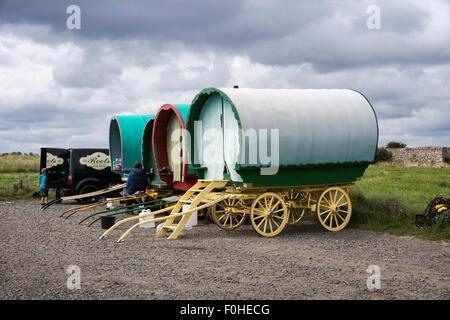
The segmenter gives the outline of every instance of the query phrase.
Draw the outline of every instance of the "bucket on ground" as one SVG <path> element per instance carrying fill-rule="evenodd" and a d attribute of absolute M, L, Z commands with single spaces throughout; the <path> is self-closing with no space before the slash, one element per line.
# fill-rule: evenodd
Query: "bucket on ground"
<path fill-rule="evenodd" d="M 102 216 L 101 219 L 101 225 L 102 229 L 108 229 L 112 227 L 115 223 L 115 217 L 109 216 Z"/>
<path fill-rule="evenodd" d="M 155 222 L 151 222 L 141 225 L 140 226 L 140 227 L 145 228 L 154 228 L 155 226 Z M 148 220 L 154 219 L 154 215 L 151 215 L 146 217 L 140 218 L 139 217 L 139 222 L 142 222 Z M 149 209 L 145 209 L 140 212 L 139 215 L 140 216 L 150 213 L 152 211 Z"/>
<path fill-rule="evenodd" d="M 190 227 L 197 226 L 197 211 L 194 211 L 191 215 L 186 224 L 187 228 L 189 225 Z M 190 205 L 189 204 L 185 204 L 184 206 L 183 204 L 182 211 L 184 212 L 188 210 Z"/>

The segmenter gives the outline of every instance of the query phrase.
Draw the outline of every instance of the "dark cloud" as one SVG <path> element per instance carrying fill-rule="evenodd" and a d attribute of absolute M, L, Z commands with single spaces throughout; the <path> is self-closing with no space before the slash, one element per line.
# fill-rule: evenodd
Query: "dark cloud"
<path fill-rule="evenodd" d="M 429 13 L 413 1 L 392 1 L 388 0 L 372 1 L 300 1 L 286 0 L 274 2 L 268 1 L 203 1 L 199 0 L 187 1 L 180 0 L 172 1 L 98 1 L 82 0 L 77 2 L 81 9 L 82 21 L 82 30 L 67 30 L 66 25 L 66 9 L 73 1 L 40 1 L 38 5 L 31 5 L 29 1 L 19 0 L 2 1 L 0 18 L 3 23 L 15 23 L 22 22 L 49 26 L 57 34 L 66 39 L 81 38 L 96 40 L 138 39 L 151 41 L 157 47 L 176 42 L 192 48 L 205 46 L 234 54 L 248 54 L 253 60 L 266 64 L 286 65 L 309 62 L 320 72 L 397 62 L 426 64 L 448 62 L 450 54 L 443 43 L 425 43 L 421 47 L 417 44 L 430 19 Z M 368 5 L 378 5 L 382 16 L 382 29 L 378 31 L 368 30 L 366 21 L 370 14 L 366 12 Z"/>
<path fill-rule="evenodd" d="M 250 46 L 263 42 L 280 40 L 306 27 L 312 23 L 331 16 L 333 7 L 322 1 L 298 1 L 286 0 L 275 3 L 268 1 L 246 1 L 236 0 L 226 1 L 208 0 L 144 1 L 99 1 L 81 0 L 76 3 L 81 9 L 81 30 L 67 30 L 66 25 L 66 9 L 73 1 L 58 1 L 44 0 L 33 6 L 29 1 L 22 0 L 4 1 L 1 6 L 0 17 L 1 23 L 23 23 L 49 26 L 54 34 L 59 34 L 59 40 L 83 38 L 92 40 L 105 39 L 112 40 L 123 39 L 144 39 L 152 41 L 157 46 L 172 42 L 178 42 L 190 46 L 205 46 L 219 48 L 226 51 L 243 52 Z M 55 35 L 47 41 L 55 41 Z M 37 33 L 34 38 L 40 38 Z"/>
<path fill-rule="evenodd" d="M 450 137 L 445 120 L 450 109 L 450 5 L 445 1 L 422 2 L 414 0 L 396 1 L 387 0 L 275 1 L 260 0 L 204 1 L 103 1 L 81 0 L 74 3 L 81 7 L 81 30 L 66 29 L 67 8 L 73 1 L 44 1 L 0 0 L 0 140 L 1 152 L 14 151 L 21 145 L 22 151 L 37 151 L 40 145 L 80 146 L 107 145 L 107 133 L 110 116 L 120 113 L 154 113 L 163 103 L 190 103 L 198 91 L 209 86 L 233 86 L 267 88 L 350 88 L 364 93 L 376 110 L 380 124 L 380 144 L 398 138 L 412 145 L 429 144 L 433 145 L 446 144 Z M 369 5 L 379 6 L 381 14 L 381 30 L 368 30 L 366 23 L 369 14 L 365 11 Z"/>
<path fill-rule="evenodd" d="M 124 38 L 183 39 L 190 40 L 194 38 L 201 39 L 205 36 L 203 31 L 212 32 L 218 27 L 232 23 L 234 15 L 242 9 L 243 1 L 233 0 L 224 2 L 215 0 L 210 1 L 192 0 L 188 2 L 181 0 L 174 0 L 170 1 L 158 0 L 147 1 L 141 0 L 119 1 L 102 1 L 80 0 L 75 2 L 81 9 L 82 22 L 81 30 L 73 31 L 68 31 L 66 27 L 66 21 L 69 15 L 65 12 L 69 5 L 76 4 L 72 1 L 64 0 L 59 1 L 45 0 L 34 3 L 24 0 L 15 0 L 9 1 L 3 0 L 0 4 L 0 17 L 3 22 L 14 23 L 27 23 L 51 26 L 54 31 L 69 34 L 75 34 L 81 37 L 94 38 Z M 208 26 L 214 29 L 203 29 Z"/>

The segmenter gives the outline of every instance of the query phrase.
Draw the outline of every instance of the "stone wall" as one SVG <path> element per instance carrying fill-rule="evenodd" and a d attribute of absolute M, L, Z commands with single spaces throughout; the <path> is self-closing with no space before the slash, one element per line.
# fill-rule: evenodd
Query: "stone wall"
<path fill-rule="evenodd" d="M 415 148 L 388 148 L 386 149 L 392 153 L 392 164 L 410 165 L 425 166 L 431 165 L 444 164 L 450 162 L 450 148 L 444 147 L 417 147 Z"/>

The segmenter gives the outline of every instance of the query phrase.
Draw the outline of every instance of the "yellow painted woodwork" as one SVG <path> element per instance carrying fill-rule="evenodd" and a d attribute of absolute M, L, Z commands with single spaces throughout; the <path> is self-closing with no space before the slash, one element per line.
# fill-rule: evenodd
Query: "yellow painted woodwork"
<path fill-rule="evenodd" d="M 318 199 L 317 208 L 317 216 L 322 226 L 329 231 L 340 231 L 347 225 L 350 220 L 352 210 L 351 201 L 347 191 L 339 187 L 330 187 L 324 191 Z"/>
<path fill-rule="evenodd" d="M 284 199 L 279 194 L 272 192 L 266 192 L 257 197 L 253 202 L 250 211 L 251 222 L 255 230 L 260 234 L 267 237 L 272 237 L 278 235 L 284 228 L 288 220 L 288 211 Z"/>

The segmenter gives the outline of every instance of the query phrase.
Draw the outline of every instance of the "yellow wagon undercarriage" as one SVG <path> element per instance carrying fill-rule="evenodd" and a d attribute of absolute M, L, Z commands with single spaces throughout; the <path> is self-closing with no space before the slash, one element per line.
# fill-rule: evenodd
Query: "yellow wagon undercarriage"
<path fill-rule="evenodd" d="M 169 215 L 142 221 L 134 224 L 119 238 L 119 242 L 126 238 L 132 230 L 147 223 L 164 221 L 162 228 L 156 233 L 156 237 L 161 237 L 172 231 L 167 239 L 176 239 L 180 234 L 193 213 L 211 207 L 211 214 L 215 223 L 221 228 L 228 231 L 234 230 L 243 224 L 248 216 L 253 227 L 260 235 L 268 237 L 276 236 L 287 226 L 299 223 L 307 209 L 316 212 L 320 224 L 329 231 L 338 231 L 343 229 L 349 222 L 352 210 L 351 202 L 348 193 L 351 183 L 332 184 L 328 185 L 253 188 L 228 186 L 229 180 L 200 180 L 183 195 L 175 205 L 150 213 L 121 220 L 105 232 L 100 238 L 104 238 L 120 225 L 142 218 L 169 213 Z M 182 207 L 189 203 L 188 209 L 182 212 Z"/>

